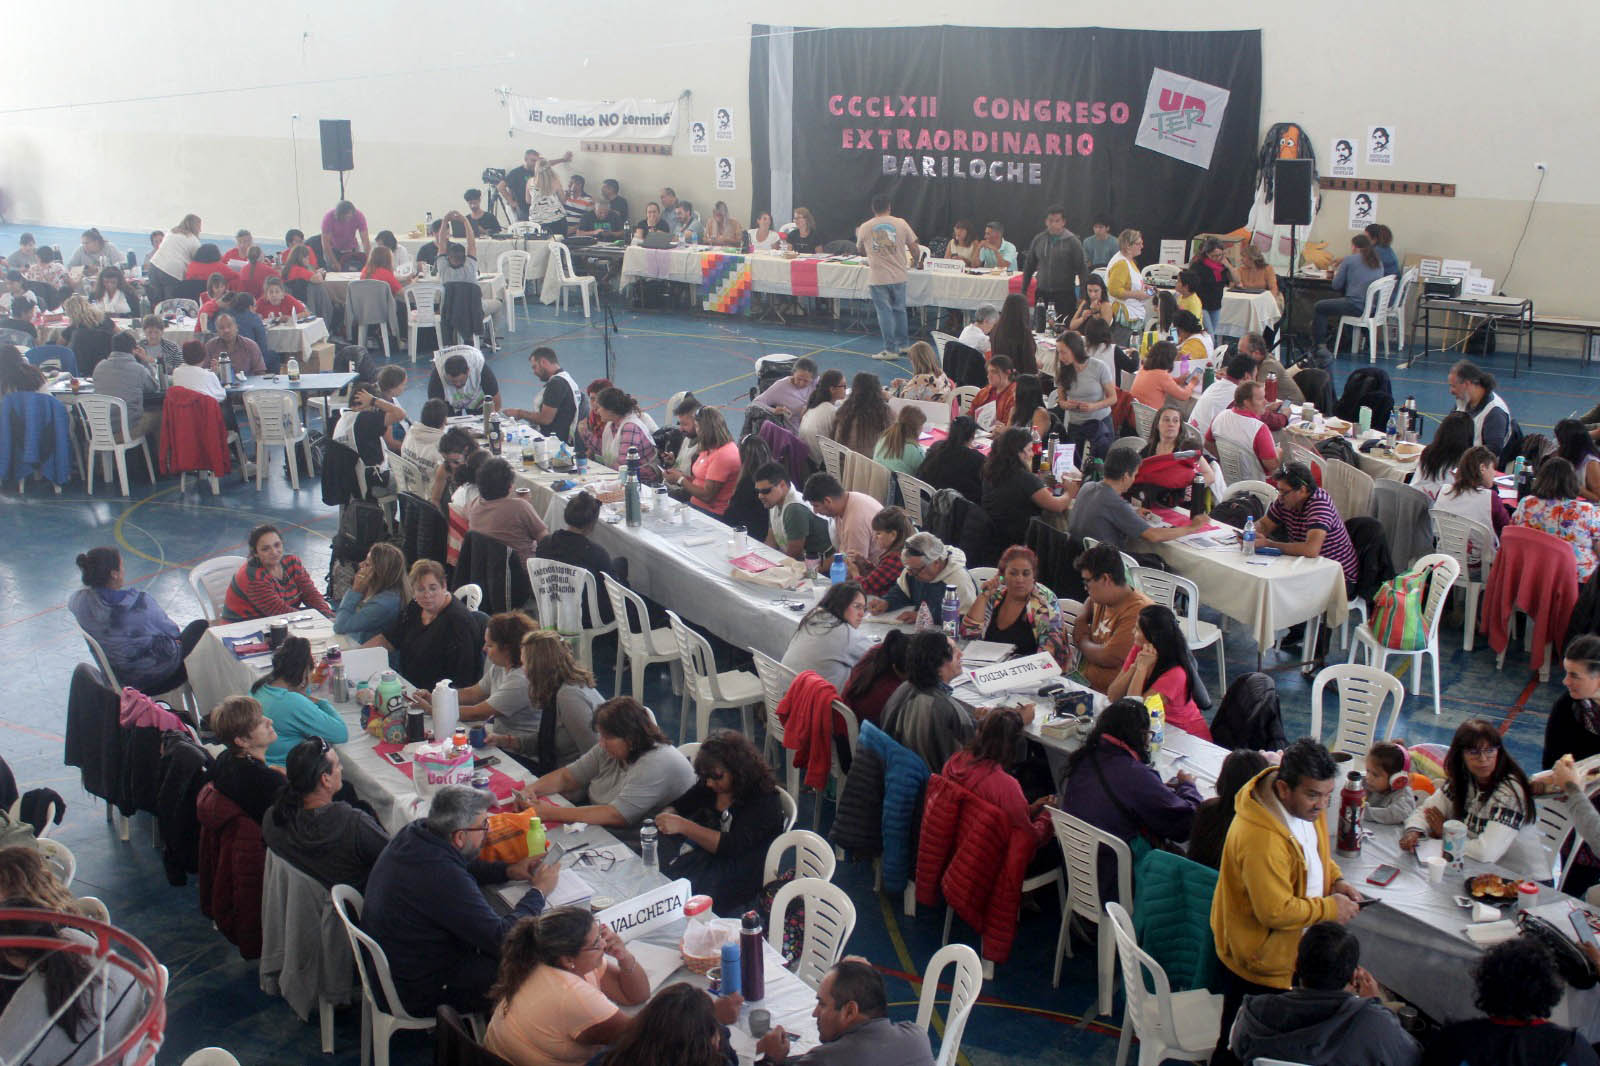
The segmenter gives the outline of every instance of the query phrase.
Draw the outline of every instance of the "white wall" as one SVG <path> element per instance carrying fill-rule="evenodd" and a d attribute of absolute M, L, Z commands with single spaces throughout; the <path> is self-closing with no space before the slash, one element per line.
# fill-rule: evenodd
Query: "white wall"
<path fill-rule="evenodd" d="M 740 192 L 726 196 L 737 215 L 749 218 L 748 39 L 750 22 L 862 25 L 973 23 L 973 5 L 952 0 L 886 0 L 871 7 L 835 0 L 796 5 L 765 0 L 561 6 L 482 0 L 459 9 L 407 0 L 214 5 L 158 0 L 136 4 L 81 0 L 66 7 L 21 3 L 7 13 L 7 88 L 0 100 L 0 181 L 14 218 L 72 225 L 166 228 L 191 209 L 217 234 L 245 225 L 273 235 L 296 223 L 310 231 L 337 194 L 337 176 L 320 172 L 316 119 L 351 118 L 357 165 L 347 189 L 375 226 L 407 230 L 427 211 L 452 208 L 485 166 L 516 163 L 524 138 L 508 138 L 496 86 L 531 95 L 670 98 L 687 89 L 689 114 L 704 119 L 724 103 L 737 109 Z M 1325 158 L 1329 139 L 1379 122 L 1396 131 L 1396 165 L 1380 177 L 1455 183 L 1454 201 L 1388 195 L 1379 205 L 1401 248 L 1468 258 L 1501 279 L 1536 183 L 1535 160 L 1551 168 L 1510 286 L 1550 312 L 1587 313 L 1587 286 L 1568 262 L 1586 257 L 1600 229 L 1600 140 L 1587 135 L 1587 103 L 1600 24 L 1591 7 L 1569 0 L 1527 0 L 1510 9 L 1500 0 L 1350 0 L 1333 8 L 1239 0 L 1150 8 L 1130 19 L 1100 2 L 1025 0 L 984 10 L 981 22 L 993 25 L 1120 25 L 1177 29 L 1262 28 L 1264 60 L 1263 122 L 1299 121 Z M 689 156 L 682 141 L 671 158 L 579 157 L 576 167 L 594 182 L 615 175 L 636 205 L 667 183 L 701 203 L 713 199 L 712 156 Z M 1329 194 L 1316 233 L 1344 248 L 1346 195 Z M 76 41 L 117 59 L 88 63 Z"/>

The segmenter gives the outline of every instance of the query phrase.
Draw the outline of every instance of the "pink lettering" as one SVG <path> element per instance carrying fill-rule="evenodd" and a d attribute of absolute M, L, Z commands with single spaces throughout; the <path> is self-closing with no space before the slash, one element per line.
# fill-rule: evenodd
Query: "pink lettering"
<path fill-rule="evenodd" d="M 1044 147 L 1044 153 L 1048 155 L 1062 155 L 1061 145 L 1062 141 L 1061 136 L 1055 133 L 1047 133 L 1045 136 Z"/>
<path fill-rule="evenodd" d="M 900 150 L 911 150 L 912 146 L 911 130 L 902 127 L 896 130 L 896 147 Z"/>
<path fill-rule="evenodd" d="M 1110 110 L 1111 121 L 1116 124 L 1125 124 L 1129 121 L 1130 115 L 1130 110 L 1127 103 L 1121 101 L 1117 101 L 1112 103 Z"/>
<path fill-rule="evenodd" d="M 983 118 L 990 117 L 986 111 L 988 99 L 985 95 L 975 98 L 973 105 L 974 114 L 978 117 Z"/>
<path fill-rule="evenodd" d="M 837 116 L 841 116 L 844 114 L 843 103 L 843 97 L 837 94 L 830 97 L 827 105 L 830 113 Z"/>
<path fill-rule="evenodd" d="M 1077 139 L 1077 155 L 1084 156 L 1092 154 L 1094 147 L 1094 139 L 1092 133 L 1084 132 L 1079 135 Z"/>

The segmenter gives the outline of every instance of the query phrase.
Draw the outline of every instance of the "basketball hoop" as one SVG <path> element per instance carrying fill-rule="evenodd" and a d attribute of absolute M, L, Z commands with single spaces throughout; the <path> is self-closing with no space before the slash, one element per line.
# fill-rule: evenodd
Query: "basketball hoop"
<path fill-rule="evenodd" d="M 0 954 L 9 951 L 63 951 L 81 956 L 89 962 L 90 972 L 77 989 L 77 995 L 99 982 L 103 990 L 113 967 L 122 970 L 147 990 L 146 1006 L 131 1029 L 113 1044 L 103 1042 L 108 997 L 97 995 L 98 1027 L 95 1048 L 98 1055 L 89 1066 L 112 1066 L 137 1050 L 137 1057 L 127 1060 L 138 1066 L 150 1066 L 161 1045 L 166 1019 L 167 972 L 147 947 L 128 933 L 109 924 L 80 915 L 36 909 L 0 908 L 0 928 L 11 922 L 45 923 L 56 928 L 52 933 L 29 935 L 0 931 Z M 8 1066 L 13 1048 L 0 1050 L 0 1066 Z M 43 1031 L 31 1034 L 21 1047 L 31 1047 L 53 1023 Z M 68 928 L 84 935 L 82 939 L 66 935 Z"/>

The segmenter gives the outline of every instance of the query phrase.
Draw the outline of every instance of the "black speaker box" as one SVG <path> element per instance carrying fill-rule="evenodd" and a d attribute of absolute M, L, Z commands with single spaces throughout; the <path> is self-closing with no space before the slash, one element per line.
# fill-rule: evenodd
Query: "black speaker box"
<path fill-rule="evenodd" d="M 1310 225 L 1312 221 L 1312 187 L 1313 165 L 1310 160 L 1275 160 L 1273 199 L 1273 221 L 1275 225 Z"/>
<path fill-rule="evenodd" d="M 326 171 L 353 171 L 353 152 L 350 120 L 320 120 L 320 132 L 322 163 L 322 169 Z"/>

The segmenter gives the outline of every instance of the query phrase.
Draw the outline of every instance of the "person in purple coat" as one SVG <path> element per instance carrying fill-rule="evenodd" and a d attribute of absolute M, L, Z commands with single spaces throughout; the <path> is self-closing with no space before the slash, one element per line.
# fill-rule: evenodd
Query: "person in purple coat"
<path fill-rule="evenodd" d="M 1191 775 L 1182 771 L 1166 783 L 1149 763 L 1149 713 L 1140 700 L 1129 698 L 1114 701 L 1101 713 L 1082 747 L 1070 756 L 1058 808 L 1132 844 L 1141 837 L 1157 845 L 1164 841 L 1184 842 L 1190 834 L 1195 811 L 1202 798 Z M 1103 852 L 1100 864 L 1100 889 L 1103 902 L 1117 899 L 1116 868 L 1111 856 Z"/>

